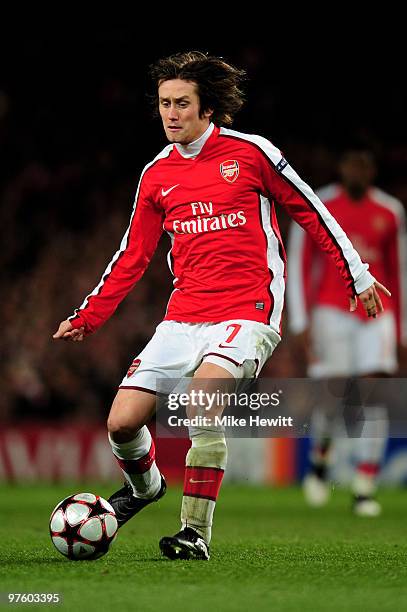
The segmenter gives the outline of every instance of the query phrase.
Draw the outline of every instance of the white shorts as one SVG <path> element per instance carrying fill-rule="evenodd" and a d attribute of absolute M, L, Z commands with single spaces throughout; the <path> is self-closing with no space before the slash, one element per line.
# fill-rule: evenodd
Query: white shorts
<path fill-rule="evenodd" d="M 352 313 L 347 313 L 335 308 L 321 306 L 314 309 L 311 328 L 314 362 L 308 367 L 308 373 L 311 377 L 348 376 L 363 375 L 384 372 L 392 375 L 397 369 L 397 347 L 395 318 L 392 312 L 385 312 L 374 319 L 363 321 Z"/>
<path fill-rule="evenodd" d="M 236 380 L 257 377 L 263 366 L 281 340 L 280 336 L 271 328 L 263 323 L 247 320 L 232 320 L 219 323 L 192 323 L 172 321 L 163 321 L 157 326 L 155 334 L 143 350 L 132 363 L 119 388 L 136 388 L 153 392 L 157 391 L 156 380 L 165 378 L 172 379 L 191 377 L 202 362 L 208 362 L 221 366 L 232 374 Z"/>

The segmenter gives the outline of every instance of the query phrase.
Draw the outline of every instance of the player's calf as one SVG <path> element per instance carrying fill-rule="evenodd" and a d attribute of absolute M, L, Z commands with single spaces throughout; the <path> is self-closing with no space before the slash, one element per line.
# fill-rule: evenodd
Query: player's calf
<path fill-rule="evenodd" d="M 223 432 L 215 429 L 211 431 L 203 430 L 197 428 L 190 431 L 192 445 L 187 454 L 184 481 L 184 487 L 181 511 L 181 523 L 183 528 L 191 526 L 209 545 L 211 538 L 213 516 L 227 460 L 227 451 L 226 442 Z"/>
<path fill-rule="evenodd" d="M 225 438 L 223 432 L 215 428 L 210 431 L 191 427 L 190 433 L 192 445 L 187 454 L 184 483 L 184 490 L 181 509 L 181 531 L 173 536 L 166 536 L 160 540 L 160 548 L 163 554 L 170 559 L 199 559 L 208 560 L 214 511 L 227 460 L 227 450 Z"/>
<path fill-rule="evenodd" d="M 166 489 L 165 480 L 159 471 L 155 461 L 155 444 L 147 427 L 144 423 L 149 419 L 155 407 L 155 396 L 136 390 L 119 390 L 111 409 L 108 422 L 109 440 L 114 455 L 122 471 L 126 481 L 125 486 L 112 495 L 109 500 L 115 510 L 119 525 L 121 526 L 142 509 L 153 501 L 160 499 L 165 493 Z"/>

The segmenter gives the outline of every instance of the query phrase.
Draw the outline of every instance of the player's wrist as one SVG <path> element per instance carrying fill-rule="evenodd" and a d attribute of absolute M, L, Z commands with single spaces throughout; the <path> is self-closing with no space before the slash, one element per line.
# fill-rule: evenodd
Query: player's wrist
<path fill-rule="evenodd" d="M 72 327 L 72 329 L 78 329 L 83 328 L 85 334 L 90 333 L 88 329 L 87 330 L 87 325 L 86 323 L 80 315 L 76 315 L 75 318 L 69 318 L 68 320 Z"/>
<path fill-rule="evenodd" d="M 363 274 L 356 280 L 354 284 L 355 288 L 356 294 L 359 295 L 364 291 L 373 285 L 376 281 L 376 280 L 368 270 L 365 270 Z"/>

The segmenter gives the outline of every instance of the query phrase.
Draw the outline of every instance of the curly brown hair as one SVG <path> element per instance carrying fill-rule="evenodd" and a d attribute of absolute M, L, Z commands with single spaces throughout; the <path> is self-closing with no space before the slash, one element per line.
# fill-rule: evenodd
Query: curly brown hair
<path fill-rule="evenodd" d="M 150 66 L 150 75 L 157 89 L 164 80 L 180 79 L 196 83 L 200 104 L 200 118 L 207 111 L 213 110 L 212 121 L 217 125 L 230 126 L 236 113 L 241 109 L 245 100 L 241 85 L 246 80 L 246 72 L 226 62 L 221 58 L 198 51 L 191 51 L 175 54 L 159 60 Z M 157 106 L 157 93 L 152 98 L 155 117 L 158 115 Z"/>

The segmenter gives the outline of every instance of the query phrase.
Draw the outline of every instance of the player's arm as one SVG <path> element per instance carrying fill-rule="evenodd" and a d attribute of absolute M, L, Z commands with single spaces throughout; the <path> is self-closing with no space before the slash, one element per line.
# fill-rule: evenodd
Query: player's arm
<path fill-rule="evenodd" d="M 383 292 L 390 297 L 390 292 L 368 272 L 368 264 L 362 262 L 357 252 L 343 230 L 311 188 L 302 180 L 281 155 L 280 151 L 265 139 L 261 139 L 258 154 L 258 162 L 261 175 L 262 188 L 266 195 L 284 207 L 292 218 L 303 227 L 320 248 L 332 257 L 345 283 L 350 301 L 350 310 L 355 311 L 358 295 L 368 316 L 373 317 L 383 309 L 379 293 Z"/>
<path fill-rule="evenodd" d="M 384 250 L 385 264 L 388 277 L 388 284 L 392 294 L 397 326 L 397 336 L 399 347 L 407 347 L 407 306 L 406 302 L 407 294 L 407 288 L 406 284 L 407 274 L 407 240 L 405 211 L 400 201 L 394 199 L 393 204 L 394 213 L 392 230 L 389 234 L 386 245 Z"/>
<path fill-rule="evenodd" d="M 299 334 L 305 331 L 309 325 L 309 320 L 310 298 L 313 287 L 313 275 L 309 273 L 314 267 L 316 255 L 313 242 L 308 235 L 298 224 L 293 222 L 290 226 L 288 237 L 287 261 L 288 265 L 287 287 L 288 322 L 290 331 L 294 334 Z"/>
<path fill-rule="evenodd" d="M 152 200 L 147 181 L 142 175 L 137 193 L 128 229 L 124 235 L 119 248 L 104 272 L 99 283 L 72 316 L 61 323 L 53 338 L 76 341 L 81 341 L 85 336 L 97 330 L 114 312 L 120 303 L 131 290 L 143 274 L 156 248 L 162 232 L 163 212 Z"/>
<path fill-rule="evenodd" d="M 287 264 L 288 264 L 287 287 L 288 327 L 293 336 L 293 345 L 299 361 L 307 363 L 312 359 L 309 322 L 309 312 L 312 307 L 311 298 L 314 282 L 314 274 L 310 272 L 314 267 L 317 256 L 314 243 L 307 234 L 298 224 L 293 222 L 290 226 L 288 237 Z"/>

